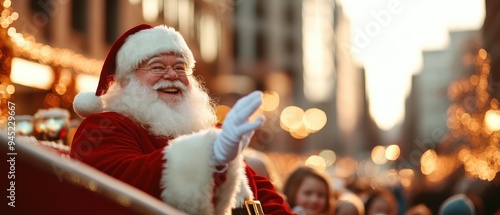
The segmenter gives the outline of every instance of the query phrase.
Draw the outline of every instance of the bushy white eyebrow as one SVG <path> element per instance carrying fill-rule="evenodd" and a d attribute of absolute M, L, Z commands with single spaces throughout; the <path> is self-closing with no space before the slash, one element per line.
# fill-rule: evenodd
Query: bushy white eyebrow
<path fill-rule="evenodd" d="M 161 57 L 159 56 L 155 56 L 157 57 L 154 57 L 149 60 L 148 59 L 147 65 L 152 64 L 150 63 L 154 63 L 158 61 L 161 61 Z M 182 57 L 178 57 L 175 62 L 177 63 L 175 64 L 179 63 L 182 63 L 186 64 L 186 60 Z"/>

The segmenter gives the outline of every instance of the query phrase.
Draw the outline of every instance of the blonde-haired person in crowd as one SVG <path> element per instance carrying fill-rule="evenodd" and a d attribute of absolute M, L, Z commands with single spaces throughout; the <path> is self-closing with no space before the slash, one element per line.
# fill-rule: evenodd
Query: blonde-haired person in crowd
<path fill-rule="evenodd" d="M 398 215 L 398 209 L 397 200 L 394 194 L 390 190 L 386 189 L 380 189 L 378 190 L 374 190 L 369 193 L 367 198 L 365 202 L 365 211 L 367 215 L 376 215 L 380 214 L 391 215 Z"/>
<path fill-rule="evenodd" d="M 320 173 L 312 167 L 302 166 L 295 169 L 287 178 L 283 187 L 283 192 L 287 199 L 288 204 L 292 209 L 292 211 L 300 215 L 329 215 L 333 213 L 335 200 L 334 199 L 330 183 L 327 177 Z"/>
<path fill-rule="evenodd" d="M 340 196 L 337 202 L 336 201 L 335 215 L 363 215 L 365 214 L 365 210 L 363 202 L 359 196 L 353 193 L 349 192 L 345 192 L 345 193 L 340 194 Z"/>

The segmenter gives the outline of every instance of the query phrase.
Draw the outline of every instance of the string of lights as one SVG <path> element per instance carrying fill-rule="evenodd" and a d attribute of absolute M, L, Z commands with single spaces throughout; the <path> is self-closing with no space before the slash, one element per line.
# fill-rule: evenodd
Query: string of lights
<path fill-rule="evenodd" d="M 448 119 L 447 124 L 449 132 L 444 141 L 454 148 L 458 156 L 459 161 L 463 164 L 465 171 L 478 179 L 492 181 L 500 170 L 500 114 L 499 101 L 490 95 L 491 87 L 489 82 L 490 72 L 490 64 L 491 60 L 489 54 L 483 49 L 479 49 L 472 57 L 471 66 L 472 70 L 472 74 L 450 84 L 448 92 L 449 97 L 452 103 L 448 109 Z"/>
<path fill-rule="evenodd" d="M 57 48 L 37 42 L 33 36 L 18 32 L 12 24 L 19 18 L 19 14 L 12 9 L 10 0 L 1 0 L 0 5 L 1 10 L 0 17 L 0 61 L 2 65 L 0 73 L 0 96 L 2 104 L 7 102 L 15 92 L 15 88 L 10 77 L 11 73 L 13 58 L 17 57 L 27 59 L 31 61 L 50 66 L 54 71 L 56 77 L 52 84 L 51 88 L 53 92 L 47 94 L 44 105 L 48 108 L 61 106 L 66 108 L 71 105 L 73 98 L 76 93 L 75 84 L 75 74 L 85 74 L 98 76 L 103 63 L 103 60 L 91 59 L 68 49 Z M 2 105 L 0 110 L 0 124 L 5 121 L 7 115 L 6 105 Z"/>

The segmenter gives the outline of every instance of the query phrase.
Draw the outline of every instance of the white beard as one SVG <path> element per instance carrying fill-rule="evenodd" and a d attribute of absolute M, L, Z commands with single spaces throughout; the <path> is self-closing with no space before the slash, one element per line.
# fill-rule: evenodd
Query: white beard
<path fill-rule="evenodd" d="M 107 93 L 102 96 L 105 111 L 112 111 L 117 112 L 133 119 L 153 134 L 158 136 L 177 137 L 181 135 L 188 134 L 214 126 L 217 121 L 215 112 L 209 96 L 202 88 L 196 79 L 190 77 L 190 84 L 188 88 L 179 81 L 169 81 L 165 80 L 160 83 L 176 85 L 178 87 L 182 87 L 182 101 L 178 103 L 170 105 L 159 99 L 158 92 L 151 88 L 146 87 L 138 79 L 132 78 L 127 85 L 123 88 L 117 83 L 112 84 Z M 156 83 L 153 89 L 159 85 Z"/>

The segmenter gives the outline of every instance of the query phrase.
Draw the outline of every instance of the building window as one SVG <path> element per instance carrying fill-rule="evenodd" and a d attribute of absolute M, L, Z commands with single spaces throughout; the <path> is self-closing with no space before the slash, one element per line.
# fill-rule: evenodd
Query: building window
<path fill-rule="evenodd" d="M 30 3 L 30 8 L 33 14 L 33 20 L 32 18 L 33 25 L 37 27 L 40 30 L 41 34 L 38 34 L 39 31 L 34 32 L 37 33 L 37 34 L 32 36 L 38 37 L 42 36 L 41 37 L 45 40 L 50 42 L 50 36 L 49 32 L 50 26 L 50 20 L 53 15 L 54 17 L 53 2 L 50 0 L 31 0 Z"/>
<path fill-rule="evenodd" d="M 256 1 L 255 10 L 255 14 L 256 18 L 261 20 L 265 20 L 266 12 L 266 7 L 268 3 L 267 0 L 258 0 Z"/>
<path fill-rule="evenodd" d="M 238 29 L 234 29 L 236 30 L 232 31 L 233 38 L 233 42 L 232 46 L 233 50 L 233 53 L 235 57 L 235 59 L 238 59 L 240 55 L 239 45 L 240 39 L 239 32 L 238 34 Z"/>
<path fill-rule="evenodd" d="M 105 11 L 106 11 L 105 16 L 105 39 L 108 44 L 111 44 L 119 37 L 118 32 L 118 19 L 119 15 L 118 12 L 119 4 L 118 0 L 106 0 Z"/>
<path fill-rule="evenodd" d="M 256 49 L 255 57 L 260 60 L 261 59 L 265 59 L 266 55 L 266 42 L 267 42 L 265 37 L 266 35 L 261 31 L 263 30 L 259 30 L 256 35 L 255 39 Z"/>
<path fill-rule="evenodd" d="M 284 12 L 284 18 L 287 24 L 288 23 L 290 25 L 294 25 L 295 21 L 296 21 L 296 17 L 297 13 L 294 7 L 296 6 L 292 3 L 294 2 L 286 2 L 284 6 L 285 7 Z"/>
<path fill-rule="evenodd" d="M 290 55 L 294 55 L 297 50 L 296 44 L 297 42 L 293 36 L 287 36 L 285 40 L 282 41 L 284 41 L 284 45 L 286 54 Z"/>
<path fill-rule="evenodd" d="M 88 26 L 87 17 L 88 12 L 87 14 L 88 9 L 87 0 L 73 0 L 72 3 L 72 16 L 71 25 L 73 29 L 77 32 L 84 34 L 86 34 L 88 29 L 87 24 Z"/>

